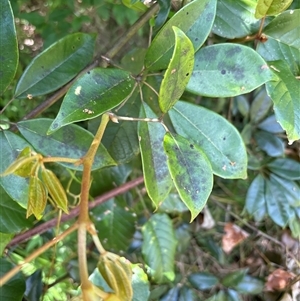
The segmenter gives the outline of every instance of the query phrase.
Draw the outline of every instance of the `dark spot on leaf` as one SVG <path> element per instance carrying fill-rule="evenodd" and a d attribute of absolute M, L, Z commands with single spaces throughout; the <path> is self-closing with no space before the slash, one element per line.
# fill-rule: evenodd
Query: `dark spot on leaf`
<path fill-rule="evenodd" d="M 205 19 L 207 20 L 205 21 L 209 23 L 212 19 L 213 19 L 214 15 L 213 13 L 209 13 L 207 14 Z"/>
<path fill-rule="evenodd" d="M 223 69 L 221 72 L 221 74 L 224 74 L 222 75 L 226 74 L 226 70 Z"/>
<path fill-rule="evenodd" d="M 192 144 L 190 144 L 190 148 L 193 149 L 194 149 L 194 145 Z"/>
<path fill-rule="evenodd" d="M 223 137 L 224 142 L 226 139 L 226 137 Z"/>
<path fill-rule="evenodd" d="M 234 47 L 226 51 L 225 54 L 226 57 L 231 57 L 235 54 L 240 53 L 242 50 L 239 46 L 235 46 L 237 47 Z"/>
<path fill-rule="evenodd" d="M 44 69 L 44 66 L 41 66 L 42 69 Z"/>
<path fill-rule="evenodd" d="M 189 13 L 190 12 L 185 13 L 188 15 Z"/>
<path fill-rule="evenodd" d="M 86 72 L 89 74 L 90 74 L 90 71 Z"/>
<path fill-rule="evenodd" d="M 200 39 L 196 38 L 195 37 L 195 41 L 198 41 Z"/>
<path fill-rule="evenodd" d="M 189 73 L 186 73 L 186 76 L 189 76 Z"/>

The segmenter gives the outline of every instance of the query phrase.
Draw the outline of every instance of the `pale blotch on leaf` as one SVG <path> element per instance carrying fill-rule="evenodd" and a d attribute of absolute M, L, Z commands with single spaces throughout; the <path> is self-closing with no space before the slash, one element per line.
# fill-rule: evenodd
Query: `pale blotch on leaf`
<path fill-rule="evenodd" d="M 78 86 L 75 90 L 75 95 L 80 95 L 81 90 L 82 86 Z"/>

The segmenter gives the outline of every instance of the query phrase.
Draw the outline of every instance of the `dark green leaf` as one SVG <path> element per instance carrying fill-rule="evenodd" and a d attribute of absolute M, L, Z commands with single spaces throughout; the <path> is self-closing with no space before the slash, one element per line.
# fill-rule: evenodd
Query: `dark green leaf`
<path fill-rule="evenodd" d="M 177 249 L 177 253 L 183 253 L 190 247 L 191 243 L 191 232 L 190 225 L 184 224 L 180 225 L 175 231 L 176 238 L 178 242 Z"/>
<path fill-rule="evenodd" d="M 272 101 L 270 97 L 267 94 L 265 89 L 261 89 L 257 94 L 254 99 L 251 105 L 250 112 L 251 122 L 256 123 L 263 119 L 266 115 L 270 109 L 272 105 Z"/>
<path fill-rule="evenodd" d="M 217 9 L 216 16 L 213 28 L 213 32 L 218 35 L 225 38 L 232 39 L 243 37 L 250 35 L 258 31 L 260 22 L 254 17 L 255 8 L 257 3 L 256 0 L 245 0 L 241 1 L 229 0 L 219 0 L 217 3 Z"/>
<path fill-rule="evenodd" d="M 6 0 L 2 0 L 0 6 L 0 17 L 1 21 L 0 28 L 1 35 L 0 36 L 0 63 L 0 95 L 4 92 L 14 77 L 17 69 L 19 56 L 17 39 L 13 13 L 11 8 L 10 1 Z"/>
<path fill-rule="evenodd" d="M 257 52 L 267 61 L 272 61 L 281 60 L 285 61 L 288 65 L 291 71 L 295 76 L 299 74 L 300 64 L 300 37 L 299 33 L 300 27 L 299 21 L 300 15 L 300 9 L 295 10 L 286 11 L 280 14 L 267 25 L 263 31 L 263 32 L 267 39 L 265 42 L 259 42 L 257 48 Z"/>
<path fill-rule="evenodd" d="M 285 146 L 283 140 L 278 137 L 268 132 L 262 131 L 257 131 L 254 133 L 254 137 L 257 143 L 261 150 L 265 151 L 269 156 L 274 157 L 282 156 L 284 153 L 284 148 Z"/>
<path fill-rule="evenodd" d="M 164 24 L 168 17 L 170 11 L 171 5 L 171 0 L 158 0 L 158 1 L 160 8 L 159 12 L 156 17 L 155 22 L 155 26 L 154 30 L 156 31 Z"/>
<path fill-rule="evenodd" d="M 259 174 L 253 181 L 248 189 L 246 198 L 245 207 L 246 211 L 255 218 L 256 221 L 261 221 L 266 214 L 267 210 L 266 206 L 265 193 L 266 182 L 262 175 Z"/>
<path fill-rule="evenodd" d="M 164 75 L 161 85 L 159 93 L 159 104 L 160 108 L 163 113 L 167 113 L 174 105 L 182 95 L 189 80 L 191 76 L 194 65 L 194 51 L 192 43 L 182 31 L 178 27 L 173 27 L 175 35 L 175 46 L 173 54 L 167 69 Z"/>
<path fill-rule="evenodd" d="M 242 269 L 232 272 L 228 273 L 225 277 L 222 278 L 221 283 L 226 287 L 234 287 L 238 285 L 243 279 L 247 272 L 247 269 Z"/>
<path fill-rule="evenodd" d="M 187 90 L 193 93 L 206 96 L 215 97 L 230 97 L 250 92 L 275 77 L 269 69 L 267 64 L 258 53 L 249 47 L 241 45 L 228 43 L 226 44 L 218 44 L 201 48 L 195 55 L 195 66 L 190 80 L 187 86 Z"/>
<path fill-rule="evenodd" d="M 171 135 L 170 133 L 166 133 L 164 140 L 164 148 L 168 158 L 168 167 L 175 186 L 182 200 L 191 212 L 191 221 L 201 212 L 207 201 L 212 189 L 213 183 L 213 176 L 210 163 L 205 155 L 198 145 L 192 143 L 183 137 L 178 135 Z"/>
<path fill-rule="evenodd" d="M 23 136 L 34 146 L 37 151 L 46 156 L 71 158 L 76 159 L 80 159 L 85 155 L 93 140 L 93 135 L 86 130 L 76 125 L 69 125 L 63 128 L 51 135 L 47 135 L 47 131 L 53 120 L 51 119 L 42 118 L 40 119 L 36 119 L 18 122 L 18 128 Z M 110 156 L 104 146 L 101 144 L 96 153 L 93 168 L 93 170 L 116 164 Z M 58 163 L 71 169 L 82 170 L 82 165 L 76 166 L 74 164 L 57 162 Z"/>
<path fill-rule="evenodd" d="M 276 15 L 287 9 L 289 7 L 293 0 L 258 0 L 256 9 L 255 13 L 255 17 L 258 19 L 260 19 L 268 15 Z"/>
<path fill-rule="evenodd" d="M 173 281 L 175 277 L 174 268 L 175 253 L 176 247 L 177 242 L 175 238 L 172 222 L 169 217 L 165 214 L 154 214 L 146 223 L 142 228 L 143 238 L 142 252 L 146 263 L 148 267 L 148 273 L 156 283 L 162 284 L 161 283 Z"/>
<path fill-rule="evenodd" d="M 41 296 L 42 296 L 43 290 L 43 284 L 42 279 L 43 275 L 42 270 L 37 270 L 26 279 L 26 289 L 25 294 L 27 298 L 31 301 L 39 301 Z"/>
<path fill-rule="evenodd" d="M 10 279 L 7 283 L 0 287 L 0 300 L 11 301 L 22 301 L 25 290 L 26 289 L 25 282 L 23 275 L 19 273 Z M 0 258 L 0 278 L 14 267 L 12 263 L 8 262 L 6 259 Z"/>
<path fill-rule="evenodd" d="M 290 143 L 296 140 L 300 139 L 300 110 L 299 112 L 300 102 L 299 94 L 300 88 L 300 81 L 294 77 L 285 61 L 277 61 L 273 62 L 270 62 L 270 66 L 275 72 L 279 79 L 270 81 L 266 85 L 267 91 L 274 103 L 274 109 L 277 120 L 286 132 Z"/>
<path fill-rule="evenodd" d="M 54 44 L 35 57 L 31 63 L 27 68 L 20 79 L 16 88 L 15 94 L 15 98 L 25 98 L 29 95 L 33 96 L 43 95 L 56 90 L 68 82 L 78 74 L 91 60 L 93 56 L 95 40 L 95 35 L 90 35 L 82 33 L 76 33 L 67 36 Z"/>
<path fill-rule="evenodd" d="M 219 281 L 218 278 L 211 274 L 206 272 L 201 272 L 203 273 L 194 273 L 189 275 L 188 278 L 189 281 L 194 288 L 198 290 L 207 290 L 211 289 L 216 285 L 217 285 Z"/>
<path fill-rule="evenodd" d="M 139 127 L 138 131 L 139 135 L 139 141 L 141 153 L 143 170 L 144 172 L 145 185 L 149 196 L 155 205 L 157 207 L 168 195 L 172 186 L 172 181 L 167 164 L 167 157 L 164 152 L 163 145 L 163 138 L 165 134 L 165 130 L 161 124 L 150 122 L 139 122 Z M 142 118 L 157 118 L 157 117 L 148 106 L 145 102 L 142 104 L 140 116 Z"/>
<path fill-rule="evenodd" d="M 135 83 L 129 72 L 117 69 L 109 69 L 95 68 L 84 75 L 77 80 L 68 91 L 64 99 L 58 115 L 51 125 L 49 129 L 48 133 L 54 132 L 61 127 L 74 122 L 92 119 L 113 108 L 119 105 L 131 93 Z"/>
<path fill-rule="evenodd" d="M 146 49 L 144 48 L 134 48 L 134 49 L 126 54 L 125 55 L 122 59 L 121 62 L 121 68 L 132 73 L 133 74 L 139 74 L 143 68 L 145 55 L 146 53 Z"/>
<path fill-rule="evenodd" d="M 273 161 L 267 165 L 271 172 L 272 172 L 283 178 L 291 180 L 300 180 L 300 163 L 294 160 L 286 158 L 278 158 Z"/>
<path fill-rule="evenodd" d="M 17 135 L 11 132 L 7 131 L 0 131 L 0 173 L 3 173 L 12 162 L 15 161 L 18 156 L 20 151 L 24 149 L 25 147 L 30 146 L 26 141 Z M 0 184 L 11 198 L 25 208 L 27 207 L 28 185 L 28 180 L 19 176 L 13 175 L 8 175 L 10 176 L 0 177 Z M 18 189 L 15 188 L 18 187 Z"/>
<path fill-rule="evenodd" d="M 248 275 L 245 275 L 243 279 L 235 286 L 235 289 L 239 292 L 245 294 L 257 294 L 261 293 L 264 287 L 264 282 L 260 280 L 257 278 L 252 277 Z"/>
<path fill-rule="evenodd" d="M 159 300 L 162 301 L 178 301 L 179 291 L 179 287 L 177 286 L 172 288 Z"/>
<path fill-rule="evenodd" d="M 135 301 L 148 300 L 150 293 L 149 287 L 149 283 L 147 275 L 142 268 L 137 265 L 134 265 L 132 269 L 133 273 L 132 278 L 133 298 L 132 301 Z"/>
<path fill-rule="evenodd" d="M 283 131 L 282 127 L 280 125 L 277 121 L 275 117 L 275 115 L 271 115 L 257 125 L 258 128 L 264 131 L 271 133 L 282 133 Z"/>
<path fill-rule="evenodd" d="M 205 108 L 185 102 L 179 101 L 169 113 L 173 125 L 177 133 L 189 139 L 199 146 L 204 151 L 210 162 L 214 173 L 224 178 L 246 178 L 247 174 L 247 156 L 244 144 L 241 137 L 235 127 L 234 127 L 223 117 Z"/>
<path fill-rule="evenodd" d="M 126 251 L 128 248 L 133 236 L 135 229 L 136 215 L 133 211 L 129 209 L 123 201 L 119 201 L 115 199 L 112 199 L 99 206 L 92 210 L 91 215 L 92 219 L 94 222 L 100 238 L 105 249 L 120 251 Z"/>
<path fill-rule="evenodd" d="M 145 65 L 147 69 L 156 70 L 166 69 L 172 56 L 175 40 L 173 33 L 172 27 L 175 26 L 182 30 L 192 42 L 195 52 L 199 49 L 205 41 L 211 30 L 214 20 L 216 8 L 216 0 L 195 0 L 185 6 L 172 17 L 162 28 L 156 36 L 148 49 L 145 60 Z"/>
<path fill-rule="evenodd" d="M 180 289 L 180 295 L 178 301 L 196 301 L 197 299 L 196 293 L 190 288 L 185 286 Z"/>

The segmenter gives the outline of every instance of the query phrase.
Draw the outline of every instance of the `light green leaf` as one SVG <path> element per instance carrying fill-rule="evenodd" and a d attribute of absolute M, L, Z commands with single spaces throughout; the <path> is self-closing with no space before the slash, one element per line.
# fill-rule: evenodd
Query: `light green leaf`
<path fill-rule="evenodd" d="M 51 133 L 57 130 L 61 127 L 74 122 L 92 119 L 113 108 L 120 104 L 131 92 L 134 86 L 134 81 L 129 72 L 117 69 L 109 69 L 95 68 L 84 75 L 77 80 L 68 91 L 64 99 L 59 112 L 56 118 L 49 129 L 48 133 Z"/>
<path fill-rule="evenodd" d="M 147 275 L 141 267 L 137 264 L 132 266 L 132 273 L 133 271 L 132 279 L 133 297 L 132 301 L 135 301 L 148 300 L 150 293 L 149 287 L 149 283 Z"/>
<path fill-rule="evenodd" d="M 167 164 L 167 157 L 164 152 L 163 145 L 163 138 L 166 132 L 162 125 L 158 123 L 148 122 L 139 122 L 138 132 L 139 136 L 139 142 L 141 153 L 142 162 L 145 185 L 149 196 L 157 208 L 159 203 L 163 202 L 168 195 L 172 186 L 172 181 Z M 143 103 L 141 109 L 140 117 L 143 118 L 158 118 L 157 117 L 146 103 Z"/>
<path fill-rule="evenodd" d="M 256 0 L 245 0 L 241 1 L 231 0 L 219 0 L 217 3 L 217 8 L 215 21 L 213 27 L 213 32 L 218 35 L 225 38 L 232 39 L 244 37 L 248 35 L 252 35 L 258 31 L 260 23 L 254 16 L 255 9 L 257 2 Z"/>
<path fill-rule="evenodd" d="M 175 253 L 176 247 L 177 242 L 175 236 L 171 219 L 165 214 L 154 214 L 144 225 L 142 229 L 143 239 L 142 252 L 146 263 L 148 267 L 148 273 L 156 283 L 162 284 L 161 283 L 173 281 L 175 277 L 174 268 Z"/>
<path fill-rule="evenodd" d="M 276 15 L 287 9 L 293 1 L 294 0 L 258 0 L 256 9 L 255 13 L 255 17 L 258 19 L 260 19 L 268 15 L 270 16 L 272 15 Z"/>
<path fill-rule="evenodd" d="M 56 90 L 68 82 L 78 74 L 91 60 L 93 56 L 95 41 L 95 35 L 92 35 L 80 33 L 76 33 L 67 36 L 52 45 L 37 56 L 33 60 L 28 66 L 19 81 L 15 93 L 15 98 L 25 98 L 29 95 L 33 96 L 43 95 Z"/>
<path fill-rule="evenodd" d="M 191 76 L 194 64 L 194 51 L 192 43 L 186 35 L 177 27 L 173 27 L 175 35 L 175 46 L 173 54 L 167 69 L 164 75 L 161 85 L 159 93 L 159 105 L 163 113 L 168 112 L 182 95 L 189 80 Z"/>
<path fill-rule="evenodd" d="M 29 120 L 19 122 L 17 126 L 22 135 L 32 144 L 37 151 L 46 156 L 71 158 L 76 159 L 82 158 L 88 150 L 93 140 L 93 135 L 88 131 L 77 125 L 69 125 L 63 128 L 51 135 L 47 135 L 47 131 L 53 120 L 45 118 Z M 93 170 L 108 166 L 115 165 L 115 163 L 103 145 L 101 144 L 96 153 L 93 165 Z M 75 170 L 82 170 L 82 165 L 76 165 L 68 163 L 59 162 L 57 163 Z"/>
<path fill-rule="evenodd" d="M 292 144 L 296 140 L 300 139 L 300 99 L 299 95 L 300 91 L 300 81 L 296 79 L 290 70 L 286 62 L 282 61 L 276 61 L 274 62 L 269 62 L 270 66 L 274 71 L 278 77 L 277 80 L 272 80 L 266 84 L 267 91 L 274 103 L 274 109 L 276 118 L 282 127 L 286 132 L 288 137 L 289 143 Z"/>
<path fill-rule="evenodd" d="M 248 275 L 245 275 L 243 279 L 234 287 L 239 293 L 248 294 L 260 294 L 262 291 L 264 287 L 264 282 L 261 280 L 260 280 L 257 278 L 252 277 Z"/>
<path fill-rule="evenodd" d="M 245 204 L 245 208 L 248 213 L 252 216 L 253 216 L 256 221 L 260 221 L 263 219 L 267 212 L 266 204 L 265 193 L 266 182 L 262 175 L 258 174 L 254 180 L 252 182 L 249 188 L 248 189 Z"/>
<path fill-rule="evenodd" d="M 283 178 L 290 180 L 300 180 L 300 163 L 294 160 L 286 158 L 278 158 L 273 161 L 266 166 L 270 169 L 271 173 L 272 172 Z"/>
<path fill-rule="evenodd" d="M 210 163 L 205 155 L 198 145 L 194 144 L 183 137 L 178 135 L 172 135 L 168 132 L 164 138 L 164 148 L 168 158 L 168 166 L 176 188 L 182 200 L 191 212 L 191 221 L 202 211 L 212 190 L 213 182 L 213 175 Z"/>
<path fill-rule="evenodd" d="M 14 236 L 14 234 L 8 233 L 10 234 L 0 232 L 0 256 L 2 256 L 5 249 L 7 245 L 11 240 Z"/>
<path fill-rule="evenodd" d="M 0 287 L 0 300 L 11 301 L 22 301 L 26 289 L 25 280 L 21 272 L 19 272 L 19 273 L 10 279 L 7 283 Z M 0 277 L 1 277 L 8 272 L 15 266 L 4 258 L 0 258 Z"/>
<path fill-rule="evenodd" d="M 267 40 L 263 42 L 259 42 L 257 48 L 257 52 L 267 61 L 273 61 L 282 60 L 286 62 L 294 76 L 299 75 L 300 65 L 300 25 L 299 21 L 300 17 L 300 9 L 294 10 L 286 11 L 279 15 L 268 24 L 264 29 L 263 34 L 266 36 Z"/>
<path fill-rule="evenodd" d="M 260 86 L 266 82 L 275 78 L 274 74 L 270 71 L 268 66 L 261 56 L 255 51 L 249 47 L 241 45 L 228 43 L 226 44 L 218 44 L 201 48 L 195 55 L 195 66 L 190 80 L 186 88 L 190 92 L 201 95 L 213 97 L 230 97 L 235 96 L 249 92 Z"/>
<path fill-rule="evenodd" d="M 135 230 L 136 214 L 131 210 L 127 206 L 126 202 L 123 200 L 112 199 L 97 207 L 91 211 L 91 217 L 95 225 L 104 248 L 106 249 L 118 251 L 126 251 L 128 248 L 133 237 Z"/>
<path fill-rule="evenodd" d="M 202 149 L 209 160 L 215 174 L 224 178 L 247 178 L 247 153 L 242 139 L 235 127 L 224 118 L 214 112 L 202 107 L 185 102 L 179 101 L 169 113 L 173 125 L 177 133 L 191 140 Z"/>
<path fill-rule="evenodd" d="M 6 0 L 2 0 L 0 6 L 0 21 L 1 19 L 0 30 L 1 33 L 0 38 L 0 51 L 1 55 L 0 74 L 0 95 L 4 92 L 14 77 L 17 69 L 19 56 L 17 39 L 13 13 L 11 8 L 10 1 Z"/>
<path fill-rule="evenodd" d="M 30 146 L 27 141 L 15 134 L 9 131 L 0 131 L 0 173 L 3 173 L 7 168 L 10 165 L 14 162 L 22 150 L 26 147 Z M 21 206 L 26 209 L 27 205 L 28 185 L 28 180 L 19 176 L 13 174 L 4 177 L 0 177 L 0 184 L 9 196 Z M 18 189 L 15 188 L 18 187 Z"/>
<path fill-rule="evenodd" d="M 196 0 L 191 2 L 176 13 L 162 28 L 158 33 L 151 44 L 146 54 L 145 63 L 146 68 L 150 70 L 157 70 L 166 69 L 168 65 L 173 52 L 175 42 L 172 27 L 175 26 L 182 30 L 192 42 L 196 52 L 200 48 L 207 38 L 211 30 L 214 21 L 216 9 L 217 0 Z"/>

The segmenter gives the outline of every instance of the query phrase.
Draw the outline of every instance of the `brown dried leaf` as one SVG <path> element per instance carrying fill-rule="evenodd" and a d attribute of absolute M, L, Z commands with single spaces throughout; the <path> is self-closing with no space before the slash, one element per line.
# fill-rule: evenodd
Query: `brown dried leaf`
<path fill-rule="evenodd" d="M 224 227 L 225 234 L 223 235 L 222 240 L 222 247 L 225 253 L 230 253 L 234 247 L 240 243 L 244 240 L 249 236 L 249 234 L 236 225 L 232 223 L 226 223 Z"/>
<path fill-rule="evenodd" d="M 276 269 L 269 275 L 267 281 L 265 285 L 265 289 L 268 291 L 279 291 L 283 290 L 287 287 L 288 287 L 295 275 L 281 269 Z"/>

